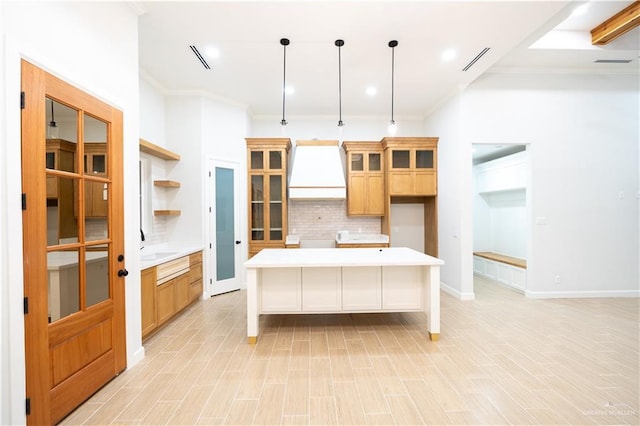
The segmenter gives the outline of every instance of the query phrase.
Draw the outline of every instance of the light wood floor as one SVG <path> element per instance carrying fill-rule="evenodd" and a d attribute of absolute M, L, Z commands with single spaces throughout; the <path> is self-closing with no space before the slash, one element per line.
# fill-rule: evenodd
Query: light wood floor
<path fill-rule="evenodd" d="M 238 291 L 198 302 L 173 323 L 147 341 L 145 360 L 119 376 L 68 417 L 63 424 L 311 424 L 316 425 L 417 424 L 639 424 L 639 300 L 630 298 L 534 300 L 493 283 L 476 279 L 476 301 L 461 301 L 443 293 L 441 339 L 434 343 L 427 339 L 423 314 L 379 314 L 261 317 L 262 333 L 254 347 L 246 343 L 246 292 Z"/>

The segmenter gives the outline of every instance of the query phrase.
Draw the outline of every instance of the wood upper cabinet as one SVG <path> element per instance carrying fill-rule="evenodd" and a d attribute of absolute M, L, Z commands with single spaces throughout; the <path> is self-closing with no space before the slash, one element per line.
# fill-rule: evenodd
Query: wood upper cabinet
<path fill-rule="evenodd" d="M 291 146 L 290 138 L 246 138 L 247 148 L 248 192 L 249 258 L 264 248 L 284 248 L 287 230 L 287 171 L 288 153 Z"/>
<path fill-rule="evenodd" d="M 86 181 L 85 186 L 85 217 L 106 217 L 108 212 L 108 184 L 101 182 L 92 182 Z M 93 176 L 103 177 L 107 177 L 107 156 L 106 143 L 86 143 L 84 146 L 84 172 Z"/>
<path fill-rule="evenodd" d="M 384 216 L 384 158 L 382 144 L 378 142 L 367 142 L 345 141 L 342 145 L 347 157 L 347 215 L 374 216 Z"/>
<path fill-rule="evenodd" d="M 438 138 L 428 137 L 391 137 L 382 139 L 387 168 L 388 192 L 389 196 L 430 196 L 437 195 L 437 146 Z"/>

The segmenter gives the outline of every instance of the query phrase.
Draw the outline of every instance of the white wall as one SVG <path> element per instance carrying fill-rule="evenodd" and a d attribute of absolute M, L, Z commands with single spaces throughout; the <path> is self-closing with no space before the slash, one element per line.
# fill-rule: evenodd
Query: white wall
<path fill-rule="evenodd" d="M 21 311 L 23 288 L 21 267 L 6 268 L 6 265 L 23 265 L 22 246 L 21 212 L 19 203 L 3 200 L 18 200 L 20 192 L 20 114 L 18 94 L 20 90 L 20 59 L 23 58 L 120 109 L 124 114 L 124 159 L 125 215 L 137 217 L 138 107 L 138 94 L 137 17 L 125 3 L 98 3 L 0 2 L 0 11 L 3 46 L 1 58 L 2 80 L 2 93 L 12 96 L 2 96 L 3 103 L 0 112 L 0 146 L 3 151 L 0 157 L 0 185 L 3 195 L 0 207 L 0 280 L 3 284 L 0 305 L 1 322 L 0 377 L 0 424 L 20 424 L 25 422 L 24 407 L 25 390 L 24 373 L 24 319 Z M 143 354 L 140 336 L 140 278 L 130 273 L 126 284 L 127 360 L 129 367 L 138 362 Z M 128 270 L 139 270 L 138 256 L 131 254 L 138 251 L 138 221 L 125 222 L 125 252 Z"/>
<path fill-rule="evenodd" d="M 531 210 L 528 260 L 527 295 L 531 297 L 638 296 L 639 273 L 637 266 L 639 249 L 638 202 L 634 197 L 638 190 L 639 96 L 638 75 L 593 76 L 589 75 L 492 75 L 483 76 L 438 113 L 427 120 L 427 133 L 438 134 L 437 130 L 455 125 L 465 131 L 448 141 L 441 140 L 439 155 L 440 187 L 439 205 L 440 217 L 459 214 L 464 230 L 473 224 L 472 211 L 467 205 L 471 197 L 470 153 L 472 143 L 530 143 L 530 190 Z M 441 221 L 441 253 L 449 265 L 471 261 L 471 245 L 466 243 L 463 247 L 447 238 L 447 223 Z M 442 280 L 458 291 L 470 290 L 471 272 L 466 270 L 459 277 L 446 271 L 444 267 Z M 451 182 L 459 182 L 460 188 L 451 198 L 442 196 Z M 535 217 L 545 217 L 547 225 L 535 225 Z M 461 235 L 465 241 L 472 239 L 470 233 Z M 554 284 L 554 276 L 560 276 L 560 284 Z"/>

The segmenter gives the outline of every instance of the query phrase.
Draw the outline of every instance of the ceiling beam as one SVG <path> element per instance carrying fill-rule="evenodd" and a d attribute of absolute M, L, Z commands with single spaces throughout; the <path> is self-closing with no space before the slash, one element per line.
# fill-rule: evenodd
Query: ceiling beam
<path fill-rule="evenodd" d="M 591 30 L 592 40 L 592 45 L 605 45 L 622 35 L 640 25 L 640 0 L 636 0 L 630 5 L 610 18 L 600 24 Z"/>

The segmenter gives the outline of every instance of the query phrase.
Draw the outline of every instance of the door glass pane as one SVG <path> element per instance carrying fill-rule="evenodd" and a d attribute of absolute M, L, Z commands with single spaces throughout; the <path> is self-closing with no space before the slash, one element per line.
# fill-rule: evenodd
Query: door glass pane
<path fill-rule="evenodd" d="M 85 304 L 87 308 L 105 300 L 109 299 L 110 295 L 109 286 L 109 268 L 108 247 L 105 245 L 87 246 L 85 257 L 86 289 L 86 295 Z"/>
<path fill-rule="evenodd" d="M 53 176 L 47 176 L 48 184 L 50 180 L 55 183 L 56 193 L 56 197 L 51 198 L 47 197 L 47 246 L 69 243 L 78 242 L 78 224 L 75 206 L 75 193 L 78 186 L 78 180 L 70 178 Z"/>
<path fill-rule="evenodd" d="M 261 151 L 251 151 L 250 156 L 251 169 L 257 170 L 262 169 L 263 169 L 263 152 Z"/>
<path fill-rule="evenodd" d="M 216 167 L 215 172 L 216 224 L 216 280 L 219 281 L 235 277 L 235 235 L 234 212 L 234 180 L 233 169 L 220 168 Z"/>
<path fill-rule="evenodd" d="M 106 155 L 102 154 L 94 154 L 92 157 L 92 171 L 94 174 L 98 174 L 98 173 L 102 174 L 106 173 Z"/>
<path fill-rule="evenodd" d="M 363 154 L 359 153 L 353 153 L 351 156 L 351 170 L 354 171 L 363 171 L 364 169 L 364 158 Z"/>
<path fill-rule="evenodd" d="M 77 248 L 72 250 L 47 252 L 48 294 L 49 322 L 53 322 L 79 311 L 80 306 L 79 275 L 79 252 Z"/>
<path fill-rule="evenodd" d="M 368 159 L 369 163 L 368 168 L 369 171 L 381 171 L 381 154 L 379 153 L 369 153 Z"/>
<path fill-rule="evenodd" d="M 392 168 L 410 168 L 410 151 L 406 150 L 394 150 L 392 153 Z"/>
<path fill-rule="evenodd" d="M 282 168 L 282 155 L 280 151 L 269 151 L 269 168 L 275 170 L 283 169 Z"/>
<path fill-rule="evenodd" d="M 49 98 L 46 98 L 46 133 L 47 141 L 54 140 L 60 140 L 75 144 L 78 140 L 77 126 L 78 122 L 78 111 Z"/>
<path fill-rule="evenodd" d="M 269 177 L 269 188 L 270 200 L 269 204 L 270 230 L 269 236 L 270 240 L 283 240 L 283 219 L 282 196 L 282 192 L 283 184 L 281 175 L 273 175 Z"/>
<path fill-rule="evenodd" d="M 263 176 L 257 175 L 253 175 L 251 178 L 251 235 L 252 240 L 265 240 L 264 229 L 264 185 Z"/>
<path fill-rule="evenodd" d="M 416 168 L 426 168 L 428 169 L 433 168 L 433 150 L 416 150 Z"/>

